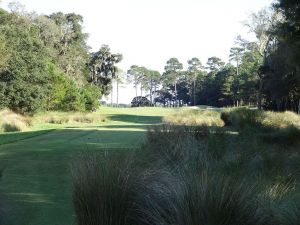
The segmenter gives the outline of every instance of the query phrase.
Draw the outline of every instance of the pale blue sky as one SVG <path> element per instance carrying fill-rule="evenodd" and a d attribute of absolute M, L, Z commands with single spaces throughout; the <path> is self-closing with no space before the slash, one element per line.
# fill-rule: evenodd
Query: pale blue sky
<path fill-rule="evenodd" d="M 21 0 L 20 3 L 25 5 L 27 10 L 47 14 L 58 11 L 67 12 L 75 12 L 84 16 L 84 22 L 85 32 L 89 33 L 90 37 L 88 43 L 95 51 L 103 44 L 109 44 L 114 52 L 118 52 L 124 54 L 124 59 L 121 65 L 122 70 L 127 70 L 129 66 L 133 64 L 142 65 L 157 70 L 162 71 L 167 60 L 172 57 L 178 57 L 182 63 L 186 64 L 188 58 L 199 57 L 204 65 L 208 57 L 215 56 L 219 57 L 226 61 L 229 54 L 229 49 L 233 46 L 235 37 L 240 34 L 244 36 L 249 36 L 246 29 L 241 22 L 247 19 L 249 14 L 269 5 L 274 1 L 270 0 L 84 0 Z M 2 6 L 5 6 L 11 0 L 3 0 Z"/>
<path fill-rule="evenodd" d="M 113 50 L 124 54 L 124 60 L 122 64 L 123 69 L 126 70 L 129 65 L 136 64 L 143 65 L 158 70 L 162 70 L 166 61 L 171 57 L 177 57 L 184 63 L 191 57 L 199 57 L 204 64 L 209 56 L 220 56 L 223 60 L 227 60 L 228 52 L 233 43 L 234 38 L 239 34 L 247 35 L 247 28 L 246 30 L 240 22 L 246 19 L 248 14 L 271 4 L 272 0 L 84 0 L 21 0 L 19 2 L 25 5 L 27 10 L 47 14 L 58 11 L 69 12 L 75 12 L 84 16 L 84 23 L 85 31 L 90 34 L 89 44 L 95 51 L 103 44 L 109 44 Z M 6 6 L 9 0 L 4 0 L 2 5 Z"/>

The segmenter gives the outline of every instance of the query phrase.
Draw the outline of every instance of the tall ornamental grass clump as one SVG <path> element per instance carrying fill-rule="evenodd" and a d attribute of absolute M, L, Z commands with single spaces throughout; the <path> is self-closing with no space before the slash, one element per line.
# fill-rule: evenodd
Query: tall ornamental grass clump
<path fill-rule="evenodd" d="M 224 122 L 226 126 L 232 126 L 238 129 L 243 129 L 247 127 L 255 127 L 260 126 L 262 121 L 264 117 L 263 112 L 259 110 L 254 110 L 246 108 L 230 108 L 222 111 L 221 116 L 221 118 Z"/>
<path fill-rule="evenodd" d="M 31 121 L 30 118 L 27 117 L 13 112 L 9 110 L 4 110 L 0 111 L 0 131 L 5 132 L 14 132 L 23 131 L 27 130 L 30 125 L 31 125 Z"/>
<path fill-rule="evenodd" d="M 248 127 L 255 127 L 273 129 L 284 129 L 292 126 L 300 128 L 300 116 L 292 112 L 278 112 L 264 111 L 242 107 L 243 108 L 234 108 L 224 109 L 221 114 L 221 118 L 224 122 L 226 126 L 232 126 L 236 128 L 241 129 Z"/>
<path fill-rule="evenodd" d="M 226 126 L 232 127 L 240 131 L 247 131 L 251 133 L 258 132 L 261 139 L 265 142 L 271 144 L 289 145 L 290 146 L 294 145 L 300 142 L 300 116 L 292 112 L 278 112 L 262 111 L 254 109 L 242 108 L 233 108 L 229 109 L 225 109 L 221 114 L 221 117 L 224 122 Z"/>
<path fill-rule="evenodd" d="M 105 225 L 109 224 L 116 225 L 123 225 L 130 224 L 133 217 L 131 214 L 134 207 L 135 187 L 135 178 L 134 173 L 131 167 L 131 161 L 117 156 L 109 155 L 83 154 L 72 165 L 73 183 L 73 199 L 76 215 L 77 225 Z"/>
<path fill-rule="evenodd" d="M 219 112 L 212 110 L 191 109 L 184 109 L 179 111 L 174 114 L 166 116 L 163 118 L 163 122 L 169 124 L 178 125 L 199 126 L 215 126 L 220 127 L 224 126 L 224 123 L 221 118 Z"/>
<path fill-rule="evenodd" d="M 264 112 L 264 117 L 262 121 L 262 125 L 264 126 L 273 128 L 278 129 L 282 129 L 287 128 L 292 126 L 300 128 L 300 115 L 296 114 L 297 113 L 287 111 L 285 112 L 275 112 L 268 111 Z"/>
<path fill-rule="evenodd" d="M 35 115 L 35 120 L 39 122 L 49 123 L 54 124 L 61 124 L 78 123 L 95 124 L 99 123 L 104 122 L 106 121 L 106 117 L 95 112 L 90 113 L 80 112 L 46 112 L 48 113 L 43 113 Z"/>

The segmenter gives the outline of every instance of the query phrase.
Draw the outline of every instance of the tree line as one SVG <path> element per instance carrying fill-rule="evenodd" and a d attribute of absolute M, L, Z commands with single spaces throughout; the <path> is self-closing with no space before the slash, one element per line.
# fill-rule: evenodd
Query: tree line
<path fill-rule="evenodd" d="M 127 79 L 135 85 L 136 97 L 146 95 L 149 99 L 148 104 L 174 105 L 185 104 L 193 105 L 230 106 L 256 106 L 260 108 L 282 111 L 287 110 L 300 111 L 300 3 L 296 0 L 279 0 L 269 9 L 264 9 L 251 15 L 245 24 L 256 37 L 256 41 L 249 41 L 240 36 L 236 37 L 235 44 L 229 51 L 229 62 L 225 63 L 219 57 L 210 57 L 204 65 L 197 57 L 189 59 L 185 67 L 177 58 L 170 58 L 166 63 L 163 73 L 141 66 L 132 65 L 127 72 Z M 49 110 L 79 111 L 92 110 L 98 107 L 101 96 L 111 93 L 113 79 L 119 79 L 120 70 L 116 66 L 122 59 L 122 55 L 111 52 L 109 46 L 104 45 L 96 52 L 91 52 L 87 42 L 88 34 L 84 33 L 82 27 L 83 17 L 74 13 L 66 13 L 59 12 L 48 15 L 40 15 L 26 12 L 21 4 L 12 3 L 9 11 L 0 8 L 0 108 L 8 108 L 21 113 L 30 113 Z"/>
<path fill-rule="evenodd" d="M 173 105 L 177 105 L 181 102 L 192 105 L 208 105 L 220 107 L 227 106 L 257 106 L 260 110 L 261 108 L 281 111 L 286 110 L 300 111 L 300 7 L 300 3 L 296 0 L 280 0 L 273 4 L 271 8 L 263 9 L 258 12 L 252 14 L 244 24 L 249 28 L 249 31 L 254 33 L 256 37 L 256 41 L 249 41 L 239 36 L 235 38 L 235 45 L 230 50 L 228 63 L 223 62 L 219 57 L 210 57 L 204 66 L 198 58 L 191 58 L 187 63 L 185 71 L 182 63 L 176 58 L 171 58 L 167 61 L 163 73 L 155 72 L 144 67 L 133 65 L 127 72 L 128 77 L 133 83 L 136 89 L 136 96 L 138 87 L 146 91 L 146 96 L 150 96 L 150 104 L 155 104 L 159 103 L 165 105 L 169 104 Z"/>
<path fill-rule="evenodd" d="M 83 32 L 82 26 L 83 20 L 82 16 L 72 13 L 65 14 L 60 12 L 49 15 L 39 15 L 34 12 L 30 13 L 26 12 L 23 6 L 18 3 L 9 4 L 10 12 L 0 8 L 0 108 L 8 108 L 21 113 L 33 113 L 39 111 L 53 110 L 74 111 L 79 111 L 92 110 L 98 107 L 100 97 L 105 94 L 108 94 L 111 86 L 111 81 L 114 77 L 117 71 L 116 63 L 120 62 L 122 59 L 122 54 L 113 54 L 108 45 L 103 45 L 99 51 L 91 53 L 87 41 L 88 35 Z"/>

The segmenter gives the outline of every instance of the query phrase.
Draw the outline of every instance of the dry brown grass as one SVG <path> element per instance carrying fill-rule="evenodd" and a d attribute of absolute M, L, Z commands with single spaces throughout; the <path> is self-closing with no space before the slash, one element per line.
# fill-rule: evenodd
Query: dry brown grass
<path fill-rule="evenodd" d="M 106 117 L 101 115 L 98 113 L 94 113 L 74 112 L 48 112 L 46 113 L 40 114 L 35 116 L 35 120 L 40 123 L 62 124 L 77 123 L 95 124 L 99 123 L 104 122 L 106 121 Z"/>
<path fill-rule="evenodd" d="M 5 109 L 5 110 L 0 111 L 0 131 L 3 132 L 11 132 L 24 131 L 28 129 L 28 128 L 31 124 L 31 120 L 30 118 L 13 112 Z"/>
<path fill-rule="evenodd" d="M 284 129 L 290 127 L 300 127 L 300 116 L 293 112 L 288 111 L 284 112 L 262 111 L 254 109 L 250 109 L 242 107 L 243 108 L 229 108 L 222 111 L 221 116 L 226 125 L 233 126 L 239 128 L 243 128 L 247 126 L 262 126 L 267 128 Z"/>
<path fill-rule="evenodd" d="M 194 125 L 199 126 L 216 126 L 220 127 L 224 126 L 224 123 L 221 118 L 219 112 L 211 110 L 190 109 L 183 109 L 172 115 L 165 116 L 163 119 L 163 122 L 168 124 L 179 125 L 186 125 L 190 126 Z"/>
<path fill-rule="evenodd" d="M 300 116 L 297 114 L 293 112 L 288 111 L 284 112 L 275 112 L 267 111 L 269 112 L 264 112 L 264 117 L 262 121 L 262 125 L 270 127 L 279 128 L 286 128 L 290 126 L 300 127 Z"/>

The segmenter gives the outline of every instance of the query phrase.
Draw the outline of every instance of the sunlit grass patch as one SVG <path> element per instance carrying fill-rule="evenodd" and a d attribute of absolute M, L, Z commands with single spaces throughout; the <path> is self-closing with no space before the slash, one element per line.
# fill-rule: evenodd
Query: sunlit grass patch
<path fill-rule="evenodd" d="M 31 120 L 30 118 L 13 112 L 9 110 L 3 110 L 1 111 L 0 112 L 0 131 L 5 132 L 13 132 L 24 131 L 28 129 L 28 128 L 31 124 Z"/>
<path fill-rule="evenodd" d="M 232 108 L 224 109 L 221 114 L 222 119 L 227 126 L 233 126 L 237 128 L 242 129 L 246 127 L 261 127 L 278 129 L 287 128 L 292 126 L 296 127 L 300 127 L 300 116 L 292 112 L 287 111 L 285 112 L 280 112 L 264 111 L 255 109 L 251 109 L 244 107 L 239 108 Z"/>
<path fill-rule="evenodd" d="M 93 123 L 97 124 L 98 123 L 104 122 L 106 121 L 106 117 L 96 112 L 91 113 L 79 112 L 48 112 L 44 113 L 41 113 L 35 116 L 34 120 L 38 123 L 42 123 L 59 124 L 80 123 L 84 123 L 89 124 Z"/>
<path fill-rule="evenodd" d="M 191 109 L 183 109 L 173 114 L 169 115 L 168 115 L 163 118 L 163 122 L 170 124 L 179 125 L 187 125 L 191 126 L 195 125 L 200 126 L 216 126 L 220 127 L 224 126 L 224 123 L 221 118 L 220 113 L 213 110 L 209 110 Z"/>
<path fill-rule="evenodd" d="M 264 117 L 262 121 L 262 124 L 265 126 L 277 128 L 286 128 L 290 126 L 300 127 L 300 116 L 297 114 L 293 112 L 288 111 L 284 112 L 275 112 L 268 111 L 264 112 Z"/>

